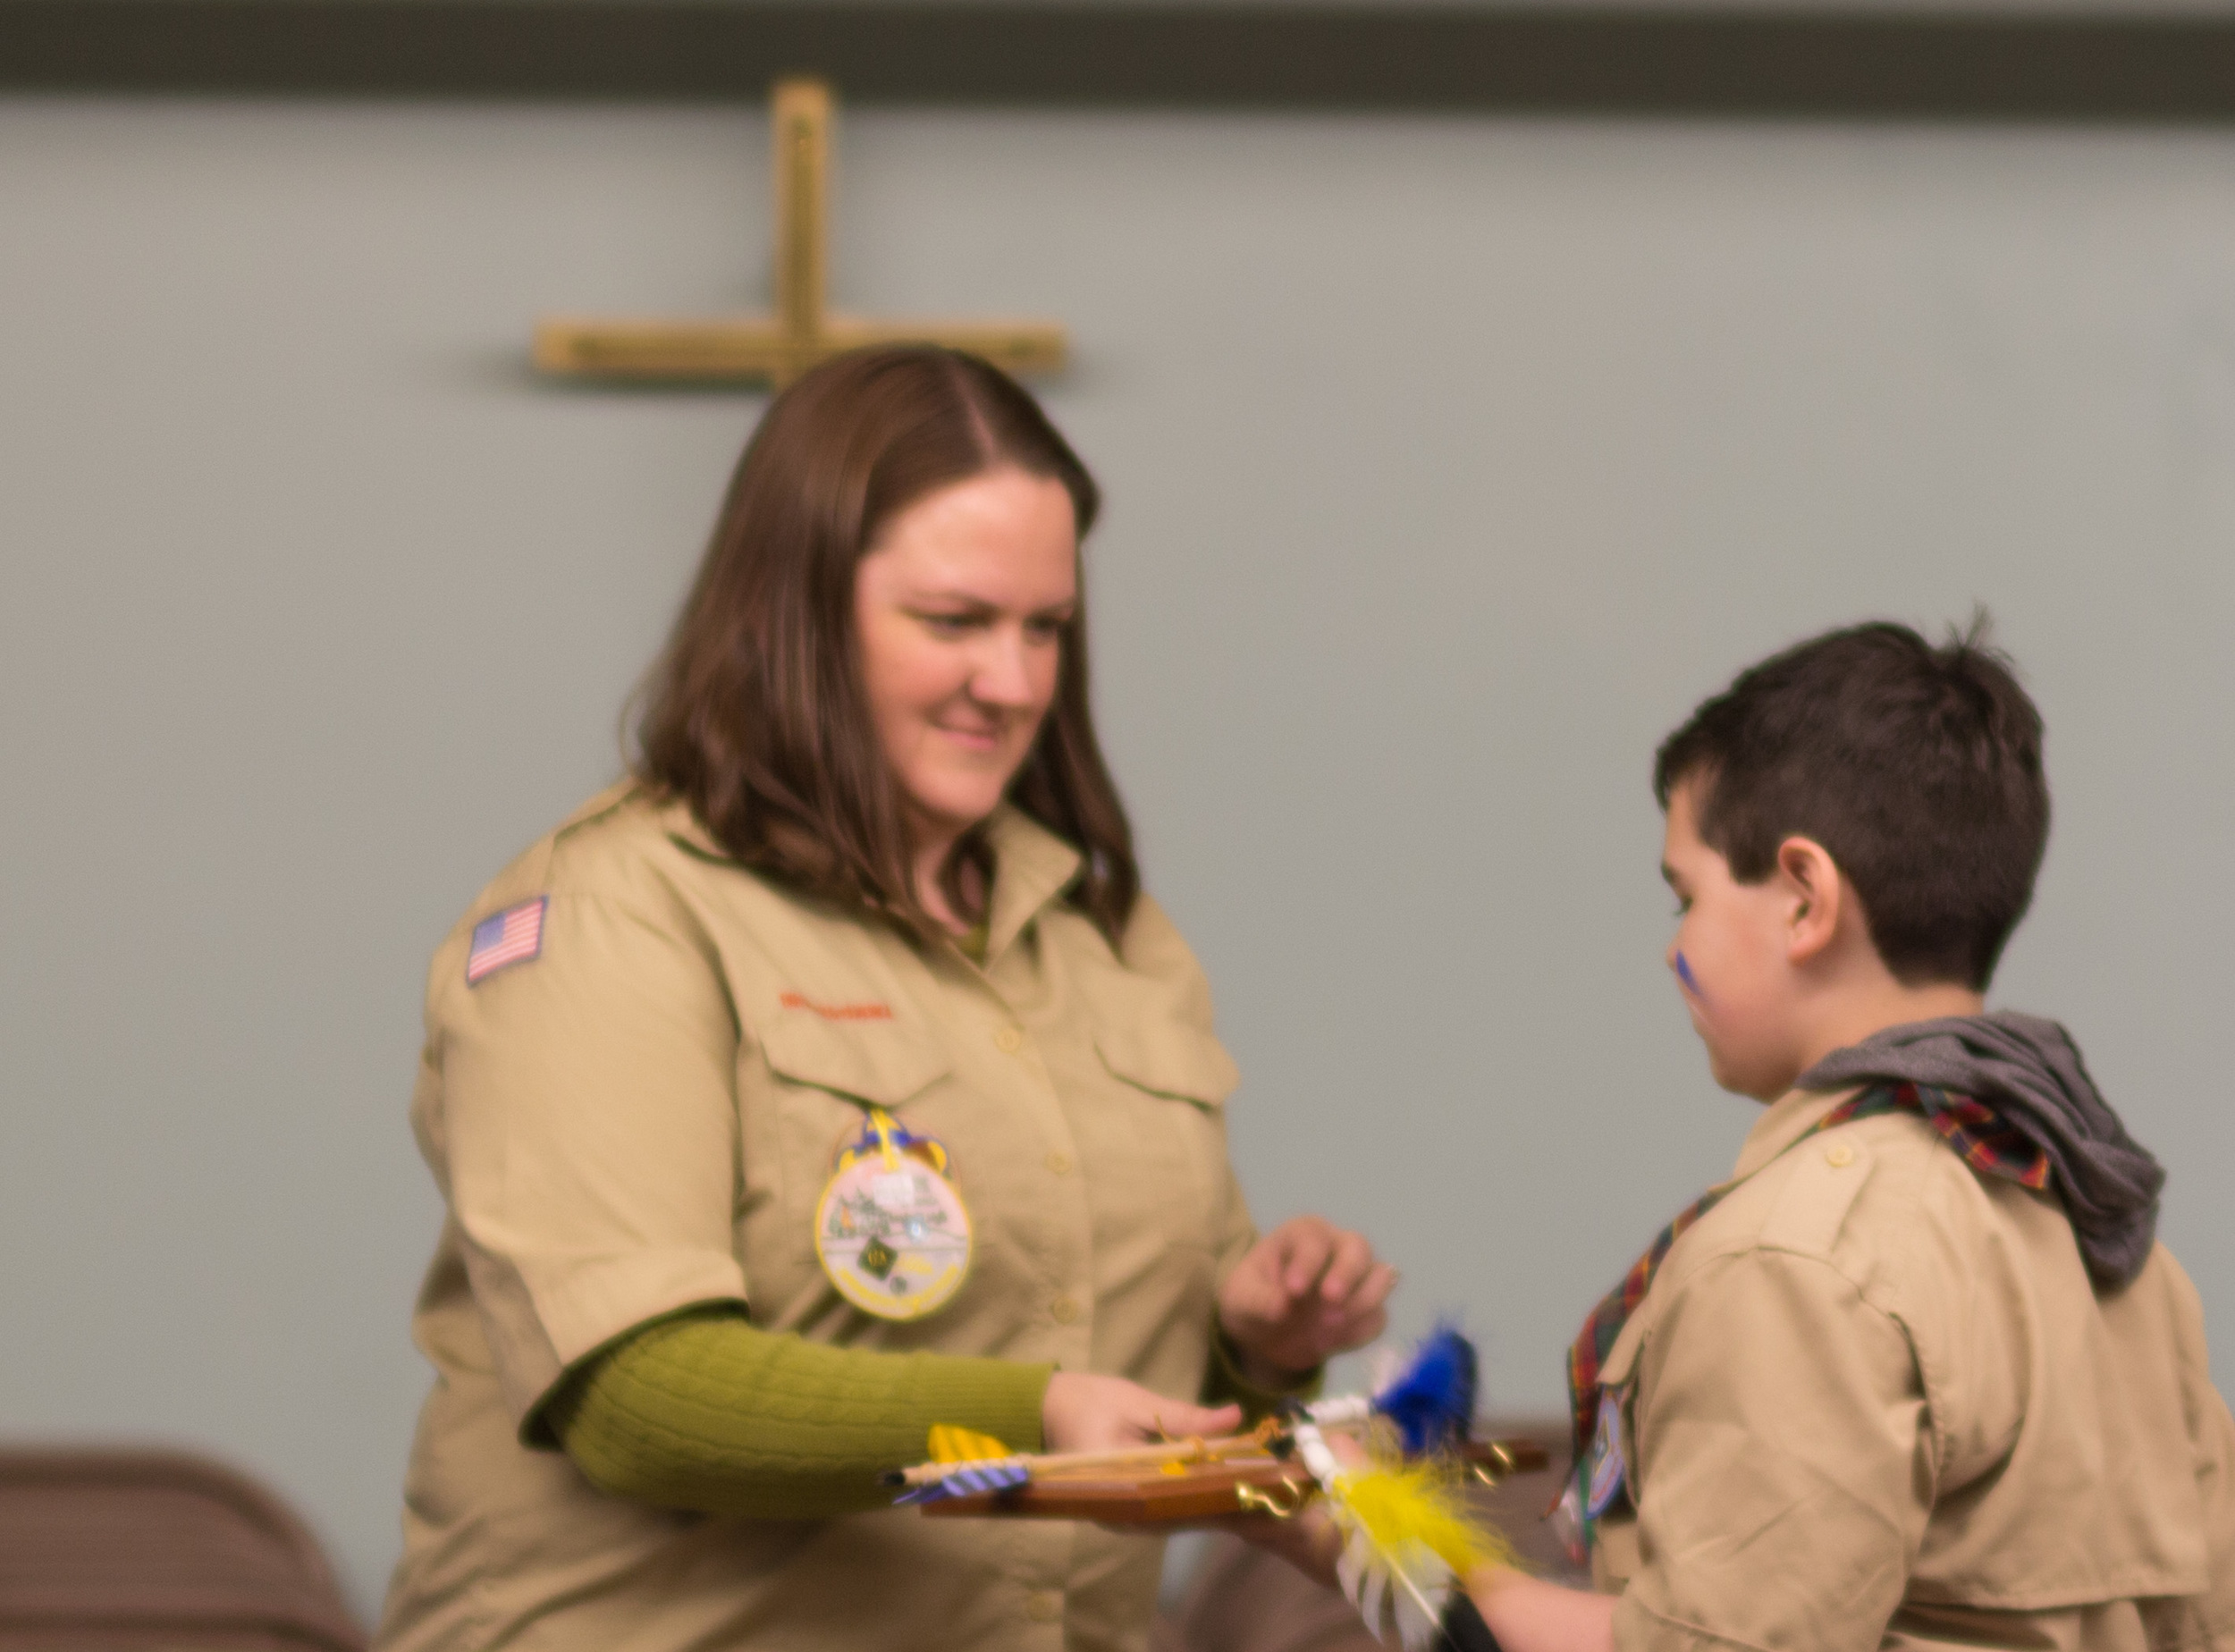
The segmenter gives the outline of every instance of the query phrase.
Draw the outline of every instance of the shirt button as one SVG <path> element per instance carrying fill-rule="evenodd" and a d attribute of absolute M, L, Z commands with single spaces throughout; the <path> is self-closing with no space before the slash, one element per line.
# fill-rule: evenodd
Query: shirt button
<path fill-rule="evenodd" d="M 1825 1152 L 1825 1161 L 1834 1168 L 1844 1167 L 1853 1161 L 1854 1150 L 1849 1143 L 1840 1142 L 1827 1147 Z"/>
<path fill-rule="evenodd" d="M 1058 1323 L 1067 1325 L 1078 1319 L 1080 1311 L 1078 1303 L 1067 1295 L 1056 1298 L 1050 1307 L 1051 1315 Z"/>
<path fill-rule="evenodd" d="M 1026 1609 L 1028 1617 L 1035 1622 L 1049 1623 L 1059 1621 L 1063 1614 L 1064 1604 L 1061 1592 L 1050 1590 L 1033 1591 L 1027 1597 Z"/>
<path fill-rule="evenodd" d="M 1024 1032 L 1016 1026 L 1003 1026 L 993 1034 L 993 1041 L 998 1049 L 1006 1054 L 1016 1054 L 1024 1045 Z"/>
<path fill-rule="evenodd" d="M 1048 1169 L 1057 1176 L 1068 1175 L 1072 1167 L 1072 1161 L 1067 1154 L 1059 1150 L 1049 1153 L 1046 1162 Z"/>

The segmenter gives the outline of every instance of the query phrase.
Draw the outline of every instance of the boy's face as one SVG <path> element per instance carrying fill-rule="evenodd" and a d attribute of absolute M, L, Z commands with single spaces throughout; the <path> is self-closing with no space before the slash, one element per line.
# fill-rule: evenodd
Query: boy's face
<path fill-rule="evenodd" d="M 1666 955 L 1717 1083 L 1727 1090 L 1767 1101 L 1785 1093 L 1801 1069 L 1795 979 L 1788 951 L 1794 901 L 1783 879 L 1773 877 L 1756 886 L 1736 882 L 1723 855 L 1700 841 L 1696 826 L 1696 783 L 1687 780 L 1673 790 L 1667 813 L 1662 872 L 1678 899 L 1679 926 Z"/>

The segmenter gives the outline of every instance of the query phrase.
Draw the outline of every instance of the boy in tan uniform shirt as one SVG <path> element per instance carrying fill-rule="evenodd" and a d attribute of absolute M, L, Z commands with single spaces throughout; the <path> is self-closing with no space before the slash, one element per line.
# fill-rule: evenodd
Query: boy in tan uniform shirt
<path fill-rule="evenodd" d="M 1986 980 L 2028 900 L 2048 831 L 2038 715 L 1999 657 L 1966 638 L 1936 650 L 1906 628 L 1874 624 L 1818 637 L 1744 673 L 1663 745 L 1655 785 L 1667 815 L 1663 871 L 1683 914 L 1668 957 L 1719 1084 L 1767 1103 L 1728 1179 L 1682 1213 L 1589 1319 L 1571 1357 L 1578 1462 L 1559 1515 L 1591 1561 L 1595 1594 L 1492 1568 L 1471 1577 L 1444 1630 L 1460 1652 L 1721 1648 L 1808 1649 L 2049 1648 L 2102 1652 L 2235 1646 L 2235 1425 L 2209 1379 L 2197 1293 L 2153 1233 L 2163 1171 L 2126 1134 L 2055 1024 L 1983 1007 Z"/>

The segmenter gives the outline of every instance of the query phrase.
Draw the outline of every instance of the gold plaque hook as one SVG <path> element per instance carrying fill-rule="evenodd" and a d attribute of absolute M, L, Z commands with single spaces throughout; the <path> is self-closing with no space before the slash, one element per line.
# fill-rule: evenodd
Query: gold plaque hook
<path fill-rule="evenodd" d="M 1469 1464 L 1470 1476 L 1485 1488 L 1495 1488 L 1504 1479 L 1517 1471 L 1519 1465 L 1503 1442 L 1488 1442 L 1488 1449 L 1491 1458 L 1489 1462 L 1475 1461 Z"/>
<path fill-rule="evenodd" d="M 1238 1509 L 1244 1513 L 1264 1513 L 1277 1520 L 1286 1520 L 1293 1517 L 1308 1499 L 1308 1489 L 1284 1479 L 1270 1491 L 1261 1491 L 1247 1484 L 1236 1485 L 1236 1496 Z M 1286 1500 L 1283 1501 L 1276 1493 L 1286 1493 Z"/>

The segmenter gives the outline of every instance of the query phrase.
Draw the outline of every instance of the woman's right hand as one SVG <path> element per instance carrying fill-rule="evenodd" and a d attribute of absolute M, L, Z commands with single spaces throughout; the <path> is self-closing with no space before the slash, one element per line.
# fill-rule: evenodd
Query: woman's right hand
<path fill-rule="evenodd" d="M 1242 1412 L 1236 1405 L 1208 1408 L 1168 1398 L 1123 1378 L 1098 1374 L 1058 1371 L 1051 1376 L 1042 1401 L 1043 1437 L 1047 1451 L 1101 1451 L 1158 1441 L 1229 1434 L 1240 1428 Z"/>

